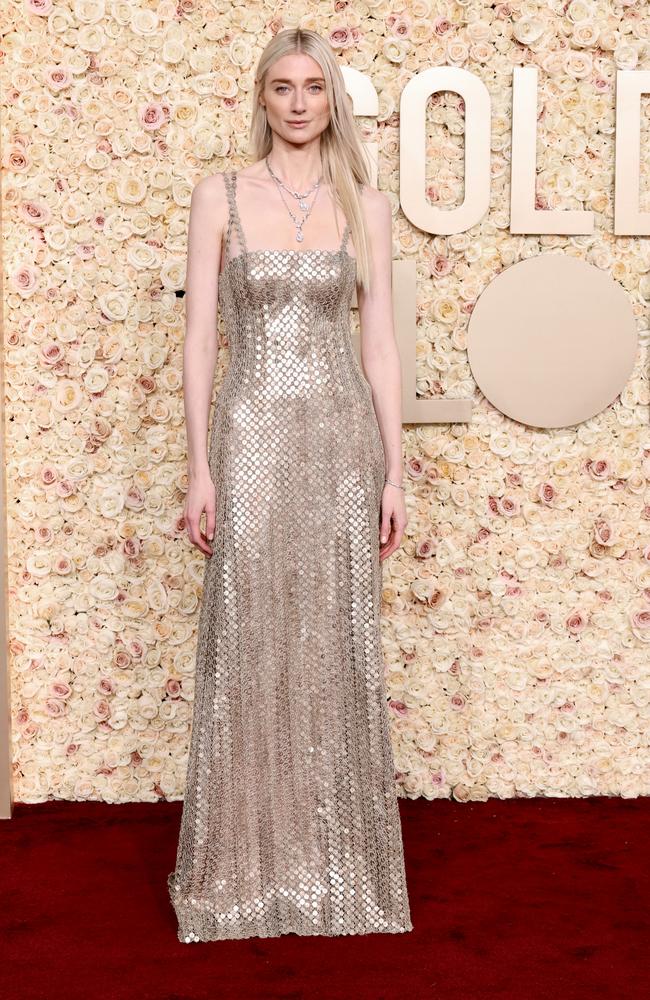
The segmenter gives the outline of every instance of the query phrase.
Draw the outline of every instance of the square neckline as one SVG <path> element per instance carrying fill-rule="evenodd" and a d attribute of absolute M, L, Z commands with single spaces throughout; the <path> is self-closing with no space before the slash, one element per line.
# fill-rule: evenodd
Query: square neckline
<path fill-rule="evenodd" d="M 305 250 L 300 250 L 296 248 L 264 248 L 249 250 L 247 244 L 238 208 L 236 191 L 238 171 L 230 171 L 223 174 L 229 205 L 229 214 L 225 245 L 226 252 L 229 248 L 231 227 L 234 221 L 238 233 L 239 243 L 242 248 L 238 254 L 229 256 L 224 266 L 218 273 L 219 278 L 223 275 L 233 261 L 264 254 L 287 254 L 301 256 L 315 253 L 337 257 L 344 255 L 350 261 L 354 262 L 356 270 L 357 258 L 349 253 L 346 248 L 346 244 L 349 233 L 349 223 L 347 219 L 340 245 L 337 249 L 309 248 Z"/>

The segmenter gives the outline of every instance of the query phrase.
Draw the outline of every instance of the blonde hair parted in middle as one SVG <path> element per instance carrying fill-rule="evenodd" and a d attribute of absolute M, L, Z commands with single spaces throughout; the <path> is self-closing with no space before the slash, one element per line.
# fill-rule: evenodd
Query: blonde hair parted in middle
<path fill-rule="evenodd" d="M 265 47 L 260 57 L 256 72 L 250 133 L 250 153 L 257 162 L 262 159 L 272 150 L 272 132 L 264 109 L 259 100 L 264 87 L 266 73 L 276 60 L 288 54 L 303 53 L 312 57 L 321 66 L 330 112 L 330 121 L 320 137 L 320 145 L 323 181 L 331 186 L 335 198 L 348 221 L 357 259 L 357 282 L 367 291 L 369 287 L 370 277 L 369 245 L 361 204 L 361 189 L 364 184 L 369 185 L 370 175 L 339 65 L 325 39 L 312 30 L 297 27 L 280 31 Z"/>

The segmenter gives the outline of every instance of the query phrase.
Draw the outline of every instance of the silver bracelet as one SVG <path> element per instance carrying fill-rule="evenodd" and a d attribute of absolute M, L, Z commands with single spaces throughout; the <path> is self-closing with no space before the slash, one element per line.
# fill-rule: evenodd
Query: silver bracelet
<path fill-rule="evenodd" d="M 386 483 L 388 483 L 401 489 L 405 491 L 405 487 L 400 484 L 392 482 L 391 480 L 386 477 L 384 481 Z"/>

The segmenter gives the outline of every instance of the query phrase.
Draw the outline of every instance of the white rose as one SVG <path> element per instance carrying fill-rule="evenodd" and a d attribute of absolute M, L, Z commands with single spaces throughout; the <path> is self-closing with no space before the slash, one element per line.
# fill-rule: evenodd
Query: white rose
<path fill-rule="evenodd" d="M 115 519 L 124 509 L 124 496 L 120 488 L 106 487 L 102 491 L 96 498 L 96 508 L 98 513 L 103 517 L 110 521 Z"/>
<path fill-rule="evenodd" d="M 522 44 L 527 45 L 531 44 L 540 38 L 544 31 L 544 25 L 540 20 L 531 16 L 524 16 L 515 22 L 513 28 L 513 36 Z"/>
<path fill-rule="evenodd" d="M 155 12 L 145 9 L 134 9 L 130 21 L 130 28 L 137 36 L 153 38 L 157 33 L 160 27 L 158 18 Z"/>
<path fill-rule="evenodd" d="M 127 252 L 126 257 L 127 262 L 137 270 L 146 270 L 151 269 L 157 266 L 159 259 L 159 251 L 142 241 L 138 241 L 130 246 Z"/>
<path fill-rule="evenodd" d="M 638 62 L 638 51 L 634 46 L 626 43 L 623 43 L 616 46 L 614 53 L 614 60 L 618 69 L 623 70 L 631 70 L 636 69 Z"/>
<path fill-rule="evenodd" d="M 117 289 L 115 289 L 98 298 L 98 305 L 103 315 L 109 320 L 115 322 L 123 321 L 127 317 L 130 306 L 130 299 L 127 294 Z"/>

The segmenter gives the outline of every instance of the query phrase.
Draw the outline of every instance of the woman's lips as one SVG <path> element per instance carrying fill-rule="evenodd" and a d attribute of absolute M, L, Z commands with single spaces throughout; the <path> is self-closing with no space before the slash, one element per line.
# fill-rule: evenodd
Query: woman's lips
<path fill-rule="evenodd" d="M 296 121 L 288 121 L 289 125 L 295 128 L 297 128 L 304 127 L 307 123 L 306 121 L 294 122 Z"/>

